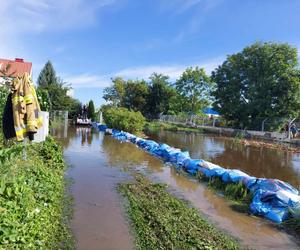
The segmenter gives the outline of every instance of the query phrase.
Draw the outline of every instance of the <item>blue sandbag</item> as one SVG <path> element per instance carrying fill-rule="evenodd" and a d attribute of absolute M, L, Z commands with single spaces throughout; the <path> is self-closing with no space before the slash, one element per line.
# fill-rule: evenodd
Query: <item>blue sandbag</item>
<path fill-rule="evenodd" d="M 289 212 L 287 208 L 283 208 L 279 207 L 277 208 L 271 208 L 270 210 L 264 217 L 277 223 L 280 223 L 287 219 L 289 216 Z"/>
<path fill-rule="evenodd" d="M 147 140 L 145 144 L 145 147 L 144 148 L 149 151 L 151 152 L 157 148 L 158 146 L 159 148 L 159 144 L 154 141 L 150 140 Z"/>
<path fill-rule="evenodd" d="M 188 151 L 183 151 L 185 152 L 181 152 L 177 154 L 176 159 L 176 163 L 178 166 L 182 166 L 184 165 L 184 161 L 191 158 L 190 157 L 190 156 Z"/>
<path fill-rule="evenodd" d="M 145 141 L 147 140 L 141 139 L 139 140 L 138 140 L 136 144 L 140 147 L 143 148 L 145 144 Z"/>
<path fill-rule="evenodd" d="M 243 172 L 239 170 L 233 169 L 234 170 L 229 169 L 231 170 L 228 169 L 222 176 L 222 180 L 226 183 L 230 182 L 237 183 L 242 181 L 244 177 L 248 177 L 250 175 L 248 175 Z"/>
<path fill-rule="evenodd" d="M 183 166 L 186 171 L 191 174 L 196 174 L 196 173 L 199 169 L 200 165 L 199 164 L 203 161 L 199 159 L 188 159 L 184 161 L 184 166 Z"/>
<path fill-rule="evenodd" d="M 217 165 L 206 161 L 202 161 L 200 164 L 199 171 L 201 171 L 207 178 L 216 177 L 221 177 L 225 172 L 227 170 Z"/>
<path fill-rule="evenodd" d="M 285 191 L 284 192 L 276 191 L 271 191 L 259 189 L 255 192 L 255 194 L 251 204 L 250 205 L 250 209 L 253 214 L 260 215 L 265 217 L 275 222 L 280 223 L 284 220 L 288 218 L 289 204 L 288 199 L 289 201 L 288 195 L 289 193 Z"/>
<path fill-rule="evenodd" d="M 298 202 L 294 202 L 290 201 L 289 204 L 289 211 L 291 214 L 293 218 L 295 218 L 300 219 L 300 199 Z"/>
<path fill-rule="evenodd" d="M 168 153 L 169 153 L 168 155 L 168 159 L 167 159 L 169 162 L 177 164 L 177 159 L 178 155 L 182 153 L 179 149 L 171 148 L 173 149 L 170 149 Z"/>
<path fill-rule="evenodd" d="M 225 173 L 226 175 L 226 169 L 219 167 L 218 168 L 214 168 L 209 170 L 207 173 L 207 177 L 222 177 Z"/>
<path fill-rule="evenodd" d="M 105 125 L 100 125 L 102 124 L 98 125 L 99 132 L 100 131 L 101 131 L 105 132 L 108 127 Z"/>

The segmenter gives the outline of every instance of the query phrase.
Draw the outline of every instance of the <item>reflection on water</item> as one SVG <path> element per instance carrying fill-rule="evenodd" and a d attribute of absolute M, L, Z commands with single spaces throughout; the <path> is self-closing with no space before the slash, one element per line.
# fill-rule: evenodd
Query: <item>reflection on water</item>
<path fill-rule="evenodd" d="M 272 149 L 247 146 L 233 142 L 233 140 L 222 137 L 207 135 L 180 132 L 176 133 L 168 131 L 162 131 L 150 135 L 151 138 L 157 141 L 166 143 L 175 147 L 181 148 L 189 151 L 192 158 L 199 158 L 207 160 L 226 168 L 236 168 L 256 177 L 262 177 L 280 179 L 289 183 L 298 188 L 300 187 L 300 154 Z"/>

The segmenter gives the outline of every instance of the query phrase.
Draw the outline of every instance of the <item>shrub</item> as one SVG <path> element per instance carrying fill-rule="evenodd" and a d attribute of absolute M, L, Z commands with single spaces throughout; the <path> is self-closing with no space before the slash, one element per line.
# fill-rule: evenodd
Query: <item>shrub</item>
<path fill-rule="evenodd" d="M 131 111 L 125 108 L 109 108 L 104 111 L 103 116 L 106 123 L 108 127 L 125 131 L 132 133 L 137 132 L 141 132 L 144 126 L 146 121 L 143 115 L 139 112 Z"/>

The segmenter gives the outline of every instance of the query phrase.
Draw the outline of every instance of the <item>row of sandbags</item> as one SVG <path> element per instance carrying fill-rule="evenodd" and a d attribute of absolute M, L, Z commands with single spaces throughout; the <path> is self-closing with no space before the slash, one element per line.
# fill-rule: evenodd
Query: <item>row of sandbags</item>
<path fill-rule="evenodd" d="M 109 129 L 104 125 L 96 124 L 95 126 L 101 131 L 109 132 L 113 137 L 121 141 L 130 141 L 151 154 L 161 158 L 166 162 L 170 162 L 177 167 L 182 169 L 189 173 L 194 175 L 199 171 L 208 178 L 220 178 L 225 183 L 242 183 L 253 193 L 253 199 L 250 205 L 250 210 L 252 214 L 263 216 L 275 222 L 280 223 L 290 217 L 300 217 L 300 200 L 299 191 L 287 183 L 276 179 L 256 178 L 236 169 L 226 169 L 201 159 L 191 159 L 188 151 L 181 151 L 180 149 L 172 147 L 166 144 L 160 144 L 154 141 L 141 138 L 129 133 L 113 129 Z"/>

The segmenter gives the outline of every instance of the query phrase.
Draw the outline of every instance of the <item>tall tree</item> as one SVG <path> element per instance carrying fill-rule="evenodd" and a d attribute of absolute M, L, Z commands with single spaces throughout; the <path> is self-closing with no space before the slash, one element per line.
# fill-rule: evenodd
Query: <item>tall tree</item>
<path fill-rule="evenodd" d="M 287 44 L 267 43 L 256 43 L 251 46 L 245 48 L 242 52 L 228 56 L 225 62 L 212 73 L 212 77 L 217 85 L 214 95 L 216 99 L 214 106 L 224 117 L 238 127 L 256 128 L 264 118 L 286 117 L 299 115 L 300 105 L 300 72 L 298 68 L 298 62 L 297 49 L 292 47 Z"/>
<path fill-rule="evenodd" d="M 125 89 L 125 93 L 123 102 L 122 106 L 130 110 L 136 111 L 140 111 L 143 114 L 147 113 L 146 112 L 146 107 L 149 91 L 149 89 L 147 83 L 143 80 L 129 80 L 126 82 Z"/>
<path fill-rule="evenodd" d="M 95 121 L 96 116 L 95 111 L 94 103 L 91 99 L 88 104 L 88 118 L 92 119 L 92 121 Z"/>
<path fill-rule="evenodd" d="M 186 109 L 191 112 L 196 113 L 200 111 L 200 109 L 209 104 L 210 99 L 210 95 L 211 85 L 210 77 L 206 75 L 205 70 L 202 68 L 195 67 L 195 68 L 190 67 L 185 70 L 181 76 L 175 83 L 176 90 L 188 101 L 183 105 L 186 105 Z"/>
<path fill-rule="evenodd" d="M 160 113 L 161 114 L 168 114 L 171 108 L 171 98 L 175 96 L 176 94 L 176 90 L 170 86 L 170 84 L 168 81 L 169 77 L 165 75 L 154 73 L 153 73 L 150 78 L 149 93 L 147 103 L 147 111 L 148 115 L 147 116 L 151 118 L 158 118 Z"/>
<path fill-rule="evenodd" d="M 37 92 L 40 93 L 44 92 L 44 95 L 46 94 L 45 92 L 47 92 L 48 100 L 50 100 L 50 106 L 49 104 L 50 109 L 55 110 L 68 110 L 71 104 L 72 106 L 73 104 L 74 98 L 68 96 L 67 93 L 70 88 L 61 78 L 57 77 L 54 69 L 52 64 L 49 60 L 40 73 L 37 81 L 38 87 Z"/>
<path fill-rule="evenodd" d="M 49 86 L 57 83 L 57 78 L 56 73 L 52 64 L 51 61 L 48 61 L 45 65 L 41 72 L 40 73 L 37 81 L 38 87 L 44 88 L 48 88 Z"/>
<path fill-rule="evenodd" d="M 116 107 L 120 107 L 123 105 L 125 93 L 125 88 L 126 82 L 123 78 L 119 77 L 115 77 L 117 78 L 112 78 L 112 81 L 113 85 L 104 89 L 103 94 L 103 99 L 108 102 L 110 102 L 112 106 Z"/>

